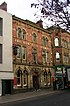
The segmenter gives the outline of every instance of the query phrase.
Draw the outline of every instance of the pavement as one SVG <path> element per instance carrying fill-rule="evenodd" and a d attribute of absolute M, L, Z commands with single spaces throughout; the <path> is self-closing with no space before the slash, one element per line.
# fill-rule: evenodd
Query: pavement
<path fill-rule="evenodd" d="M 30 98 L 39 97 L 45 95 L 50 95 L 51 94 L 61 92 L 59 90 L 55 90 L 55 91 L 51 88 L 47 89 L 40 89 L 37 91 L 30 91 L 23 93 L 19 93 L 11 95 L 7 95 L 3 96 L 0 97 L 0 104 L 11 102 L 14 102 L 20 100 L 24 100 Z"/>

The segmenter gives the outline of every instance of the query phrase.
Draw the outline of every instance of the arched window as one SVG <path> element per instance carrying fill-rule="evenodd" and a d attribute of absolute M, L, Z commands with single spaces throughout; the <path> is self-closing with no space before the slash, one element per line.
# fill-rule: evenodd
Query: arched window
<path fill-rule="evenodd" d="M 17 85 L 20 86 L 21 86 L 22 76 L 21 78 L 22 72 L 20 69 L 17 71 Z"/>
<path fill-rule="evenodd" d="M 37 37 L 35 33 L 33 33 L 32 36 L 32 41 L 35 43 L 37 43 Z"/>
<path fill-rule="evenodd" d="M 23 76 L 23 86 L 27 86 L 28 84 L 28 73 L 26 69 L 24 69 Z"/>
<path fill-rule="evenodd" d="M 42 45 L 45 46 L 45 37 L 42 37 Z"/>
<path fill-rule="evenodd" d="M 48 80 L 47 79 L 47 73 L 48 72 L 44 71 L 44 81 Z"/>
<path fill-rule="evenodd" d="M 18 28 L 17 31 L 17 37 L 20 38 L 21 38 L 22 32 L 21 28 Z"/>
<path fill-rule="evenodd" d="M 55 46 L 59 46 L 59 39 L 57 38 L 55 38 L 54 43 L 55 41 Z"/>
<path fill-rule="evenodd" d="M 47 46 L 48 44 L 48 39 L 43 36 L 42 40 L 42 44 L 43 46 Z"/>
<path fill-rule="evenodd" d="M 47 47 L 48 44 L 48 40 L 49 39 L 45 38 L 45 43 Z"/>
<path fill-rule="evenodd" d="M 26 33 L 24 29 L 22 29 L 22 39 L 26 40 L 25 39 L 26 37 Z"/>

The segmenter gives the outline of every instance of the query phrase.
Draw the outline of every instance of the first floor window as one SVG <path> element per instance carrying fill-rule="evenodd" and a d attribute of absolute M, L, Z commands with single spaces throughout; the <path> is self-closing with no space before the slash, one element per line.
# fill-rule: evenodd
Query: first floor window
<path fill-rule="evenodd" d="M 22 59 L 25 60 L 26 58 L 26 47 L 22 47 Z"/>
<path fill-rule="evenodd" d="M 17 46 L 17 58 L 20 58 L 21 54 L 21 47 L 19 46 Z"/>
<path fill-rule="evenodd" d="M 46 62 L 46 54 L 44 50 L 42 52 L 42 61 L 44 65 Z"/>
<path fill-rule="evenodd" d="M 60 60 L 60 53 L 58 52 L 56 52 L 56 62 L 59 62 Z"/>

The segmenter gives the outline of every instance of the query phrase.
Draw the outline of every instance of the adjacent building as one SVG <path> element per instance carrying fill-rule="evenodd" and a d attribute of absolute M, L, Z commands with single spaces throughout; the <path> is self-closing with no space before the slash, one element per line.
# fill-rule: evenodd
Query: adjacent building
<path fill-rule="evenodd" d="M 12 15 L 1 9 L 0 10 L 0 96 L 3 95 L 7 94 L 11 94 L 12 93 L 13 83 L 13 78 L 12 63 Z"/>
<path fill-rule="evenodd" d="M 66 79 L 67 81 L 66 75 L 67 71 L 66 73 L 66 68 L 70 67 L 70 33 L 69 33 L 62 29 L 58 27 L 52 27 L 47 30 L 51 32 L 52 40 L 52 51 L 53 57 L 52 61 L 53 59 L 53 64 L 55 75 L 56 80 L 59 79 L 64 83 L 62 84 L 63 86 L 62 85 L 63 89 L 66 84 Z"/>

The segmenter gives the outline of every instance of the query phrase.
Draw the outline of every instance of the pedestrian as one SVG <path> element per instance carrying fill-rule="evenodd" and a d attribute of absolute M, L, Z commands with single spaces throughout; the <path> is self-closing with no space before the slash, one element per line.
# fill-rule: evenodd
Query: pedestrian
<path fill-rule="evenodd" d="M 53 86 L 53 90 L 56 90 L 56 81 L 54 77 L 52 77 Z"/>

